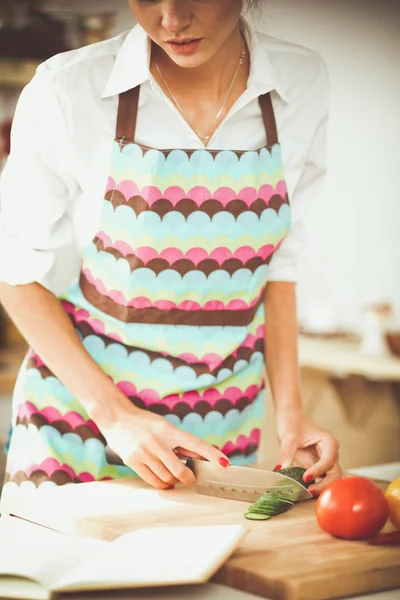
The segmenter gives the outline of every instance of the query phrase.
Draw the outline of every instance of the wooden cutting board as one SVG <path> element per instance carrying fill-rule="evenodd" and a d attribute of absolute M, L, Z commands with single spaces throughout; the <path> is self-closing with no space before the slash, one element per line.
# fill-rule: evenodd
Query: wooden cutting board
<path fill-rule="evenodd" d="M 236 552 L 220 570 L 214 580 L 225 585 L 267 598 L 281 600 L 322 600 L 400 587 L 400 547 L 372 547 L 363 542 L 348 542 L 332 538 L 320 530 L 315 519 L 315 499 L 299 503 L 289 512 L 265 522 L 248 522 L 243 516 L 249 503 L 198 495 L 193 488 L 179 488 L 173 491 L 161 492 L 149 488 L 137 480 L 130 481 L 94 483 L 28 492 L 14 501 L 12 513 L 20 517 L 60 531 L 111 540 L 131 530 L 150 526 L 227 524 L 238 523 L 248 525 L 249 531 Z M 389 524 L 384 530 L 392 530 Z"/>

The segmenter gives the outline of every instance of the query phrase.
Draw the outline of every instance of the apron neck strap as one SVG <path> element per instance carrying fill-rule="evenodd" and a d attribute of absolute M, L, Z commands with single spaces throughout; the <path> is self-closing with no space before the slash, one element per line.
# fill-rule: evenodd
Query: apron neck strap
<path fill-rule="evenodd" d="M 134 143 L 136 128 L 139 100 L 140 86 L 138 86 L 120 94 L 119 99 L 116 138 L 118 140 L 123 140 Z M 259 96 L 259 103 L 261 108 L 264 125 L 266 132 L 268 146 L 272 146 L 278 143 L 278 136 L 276 122 L 270 93 Z"/>
<path fill-rule="evenodd" d="M 119 140 L 125 140 L 133 143 L 135 140 L 135 136 L 138 110 L 140 85 L 136 87 L 128 90 L 120 94 L 119 98 L 117 122 L 116 139 Z"/>
<path fill-rule="evenodd" d="M 268 93 L 263 95 L 259 96 L 259 103 L 261 108 L 263 120 L 267 138 L 267 142 L 268 146 L 272 146 L 278 143 L 278 135 L 276 121 L 270 93 Z"/>

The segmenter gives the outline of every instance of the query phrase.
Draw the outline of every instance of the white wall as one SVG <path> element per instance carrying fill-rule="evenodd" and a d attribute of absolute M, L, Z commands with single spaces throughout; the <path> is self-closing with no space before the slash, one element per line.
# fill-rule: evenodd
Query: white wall
<path fill-rule="evenodd" d="M 308 46 L 320 52 L 328 64 L 331 86 L 331 108 L 329 154 L 329 174 L 324 192 L 309 214 L 309 246 L 301 258 L 300 308 L 316 302 L 331 304 L 345 321 L 356 317 L 358 307 L 366 302 L 388 299 L 397 305 L 397 313 L 400 320 L 400 38 L 400 2 L 394 0 L 266 0 L 267 14 L 265 26 L 271 34 Z"/>
<path fill-rule="evenodd" d="M 396 304 L 400 321 L 400 245 L 398 233 L 400 222 L 400 0 L 265 0 L 265 20 L 263 27 L 271 34 L 313 48 L 322 54 L 328 64 L 331 84 L 331 109 L 329 151 L 329 173 L 324 191 L 309 213 L 309 244 L 300 261 L 299 305 L 301 313 L 314 304 L 330 305 L 343 322 L 352 322 L 357 318 L 359 307 L 367 302 L 388 300 Z M 110 0 L 72 0 L 68 3 L 51 0 L 51 9 L 96 11 L 110 10 Z M 113 7 L 119 6 L 115 32 L 128 28 L 133 21 L 125 0 L 114 0 Z"/>

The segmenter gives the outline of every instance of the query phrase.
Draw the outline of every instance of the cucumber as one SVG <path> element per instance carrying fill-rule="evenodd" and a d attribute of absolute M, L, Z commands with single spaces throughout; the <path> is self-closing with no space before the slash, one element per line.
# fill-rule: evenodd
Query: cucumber
<path fill-rule="evenodd" d="M 315 479 L 307 483 L 304 482 L 303 477 L 306 470 L 301 467 L 295 466 L 275 471 L 292 479 L 293 479 L 302 485 L 308 488 L 310 485 L 315 484 Z"/>
<path fill-rule="evenodd" d="M 255 520 L 260 521 L 269 520 L 271 517 L 272 516 L 260 513 L 251 513 L 249 512 L 244 515 L 246 519 L 251 520 Z"/>

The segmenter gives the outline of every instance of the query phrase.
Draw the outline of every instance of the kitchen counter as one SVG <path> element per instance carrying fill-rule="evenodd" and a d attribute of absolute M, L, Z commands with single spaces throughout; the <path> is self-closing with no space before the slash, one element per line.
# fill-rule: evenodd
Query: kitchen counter
<path fill-rule="evenodd" d="M 183 598 L 245 600 L 255 599 L 253 593 L 268 597 L 310 599 L 351 596 L 371 600 L 400 600 L 400 555 L 398 548 L 374 548 L 362 542 L 346 542 L 332 538 L 321 531 L 315 520 L 315 501 L 311 500 L 297 504 L 296 509 L 266 523 L 248 523 L 249 531 L 239 548 L 218 573 L 211 584 L 196 589 L 195 596 L 187 587 L 157 592 L 139 592 L 104 594 L 104 598 L 144 598 Z M 68 486 L 35 492 L 13 504 L 13 513 L 20 517 L 66 533 L 72 533 L 111 540 L 129 531 L 144 527 L 226 524 L 243 523 L 243 514 L 249 504 L 199 495 L 191 488 L 180 487 L 170 492 L 158 492 L 149 488 L 139 481 L 90 483 L 82 486 Z M 399 465 L 381 465 L 380 470 L 395 476 L 400 469 Z M 399 586 L 395 591 L 365 595 L 365 590 L 381 590 L 386 586 Z M 380 486 L 385 489 L 388 483 L 384 482 Z M 234 593 L 230 586 L 241 591 Z M 384 530 L 392 530 L 389 523 Z"/>
<path fill-rule="evenodd" d="M 302 334 L 299 338 L 299 359 L 301 367 L 327 372 L 338 378 L 342 378 L 354 375 L 364 377 L 370 381 L 379 381 L 400 382 L 400 357 L 392 355 L 389 351 L 385 354 L 377 355 L 370 355 L 363 353 L 359 343 L 329 339 L 307 337 Z"/>

